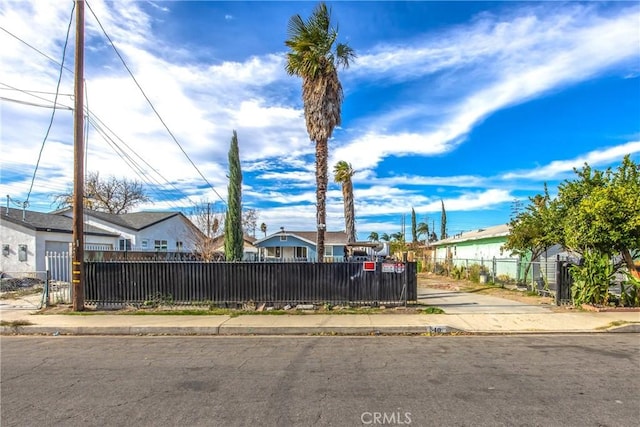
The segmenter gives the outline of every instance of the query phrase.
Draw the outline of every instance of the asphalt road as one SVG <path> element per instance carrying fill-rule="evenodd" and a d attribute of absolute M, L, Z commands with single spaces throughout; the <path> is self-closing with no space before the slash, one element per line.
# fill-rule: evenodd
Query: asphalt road
<path fill-rule="evenodd" d="M 406 425 L 433 426 L 637 426 L 640 415 L 640 337 L 636 334 L 561 335 L 538 335 L 494 337 L 469 336 L 407 337 L 2 337 L 0 344 L 1 426 L 312 426 Z"/>

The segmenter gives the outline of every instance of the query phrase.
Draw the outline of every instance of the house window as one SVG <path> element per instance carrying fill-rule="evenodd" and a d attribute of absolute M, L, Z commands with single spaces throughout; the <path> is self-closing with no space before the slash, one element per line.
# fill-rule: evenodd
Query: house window
<path fill-rule="evenodd" d="M 178 251 L 182 251 L 183 247 L 183 242 L 181 241 L 176 241 L 176 250 Z"/>
<path fill-rule="evenodd" d="M 131 239 L 119 239 L 119 250 L 121 250 L 126 251 L 131 250 Z"/>
<path fill-rule="evenodd" d="M 8 244 L 3 244 L 2 248 L 2 252 L 4 256 L 9 256 L 10 252 L 10 245 Z"/>
<path fill-rule="evenodd" d="M 306 258 L 307 256 L 307 248 L 305 247 L 296 247 L 295 250 L 295 257 L 298 258 Z"/>
<path fill-rule="evenodd" d="M 266 249 L 266 253 L 267 257 L 276 258 L 280 258 L 281 256 L 281 247 L 267 247 Z"/>
<path fill-rule="evenodd" d="M 280 237 L 280 241 L 287 241 L 287 236 L 285 235 L 281 235 Z"/>
<path fill-rule="evenodd" d="M 18 257 L 19 261 L 24 262 L 28 261 L 27 260 L 27 245 L 21 244 L 22 245 L 18 245 Z"/>
<path fill-rule="evenodd" d="M 149 248 L 149 240 L 147 239 L 143 239 L 141 242 L 141 249 L 146 250 Z"/>
<path fill-rule="evenodd" d="M 333 246 L 326 246 L 325 249 L 325 256 L 333 256 Z"/>
<path fill-rule="evenodd" d="M 158 251 L 166 251 L 167 249 L 167 241 L 165 240 L 155 240 L 154 243 L 154 249 Z"/>

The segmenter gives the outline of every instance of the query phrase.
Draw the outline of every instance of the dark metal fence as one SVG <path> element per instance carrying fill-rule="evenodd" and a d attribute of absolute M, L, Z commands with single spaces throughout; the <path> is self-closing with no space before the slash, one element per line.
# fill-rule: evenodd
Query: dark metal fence
<path fill-rule="evenodd" d="M 556 262 L 556 290 L 555 297 L 557 305 L 572 305 L 571 288 L 573 281 L 570 272 L 571 262 L 558 259 Z"/>
<path fill-rule="evenodd" d="M 271 304 L 275 306 L 290 304 L 320 304 L 324 303 L 358 305 L 398 304 L 417 300 L 417 270 L 415 262 L 401 263 L 368 263 L 367 268 L 375 267 L 375 271 L 366 271 L 362 262 L 320 263 L 275 263 L 177 262 L 151 262 L 131 261 L 104 262 L 86 261 L 85 266 L 85 303 L 90 304 L 143 304 L 154 301 L 182 304 L 210 303 L 215 304 L 240 304 L 248 302 Z"/>

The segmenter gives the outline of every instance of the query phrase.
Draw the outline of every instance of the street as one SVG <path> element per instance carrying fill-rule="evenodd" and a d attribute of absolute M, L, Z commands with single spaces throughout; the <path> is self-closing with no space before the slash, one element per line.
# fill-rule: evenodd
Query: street
<path fill-rule="evenodd" d="M 407 425 L 430 426 L 635 426 L 640 418 L 640 337 L 636 334 L 595 334 L 591 335 L 452 336 L 416 337 L 389 336 L 367 337 L 117 337 L 107 336 L 85 337 L 1 337 L 1 426 L 18 426 L 310 426 Z"/>

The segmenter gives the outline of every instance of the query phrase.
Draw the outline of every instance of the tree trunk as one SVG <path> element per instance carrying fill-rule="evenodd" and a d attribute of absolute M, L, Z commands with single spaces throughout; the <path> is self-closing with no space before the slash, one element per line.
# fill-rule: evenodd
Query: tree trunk
<path fill-rule="evenodd" d="M 629 250 L 625 248 L 621 252 L 623 258 L 627 266 L 630 273 L 630 274 L 639 279 L 640 279 L 640 272 L 636 267 L 632 258 Z"/>
<path fill-rule="evenodd" d="M 316 182 L 317 186 L 316 190 L 317 204 L 317 252 L 318 262 L 324 262 L 325 244 L 326 214 L 326 195 L 328 180 L 328 140 L 321 140 L 316 142 Z"/>
<path fill-rule="evenodd" d="M 347 183 L 345 183 L 346 190 L 343 195 L 345 205 L 344 209 L 346 230 L 347 238 L 348 243 L 352 243 L 356 241 L 355 220 L 354 200 L 353 193 L 353 186 L 350 179 Z"/>

